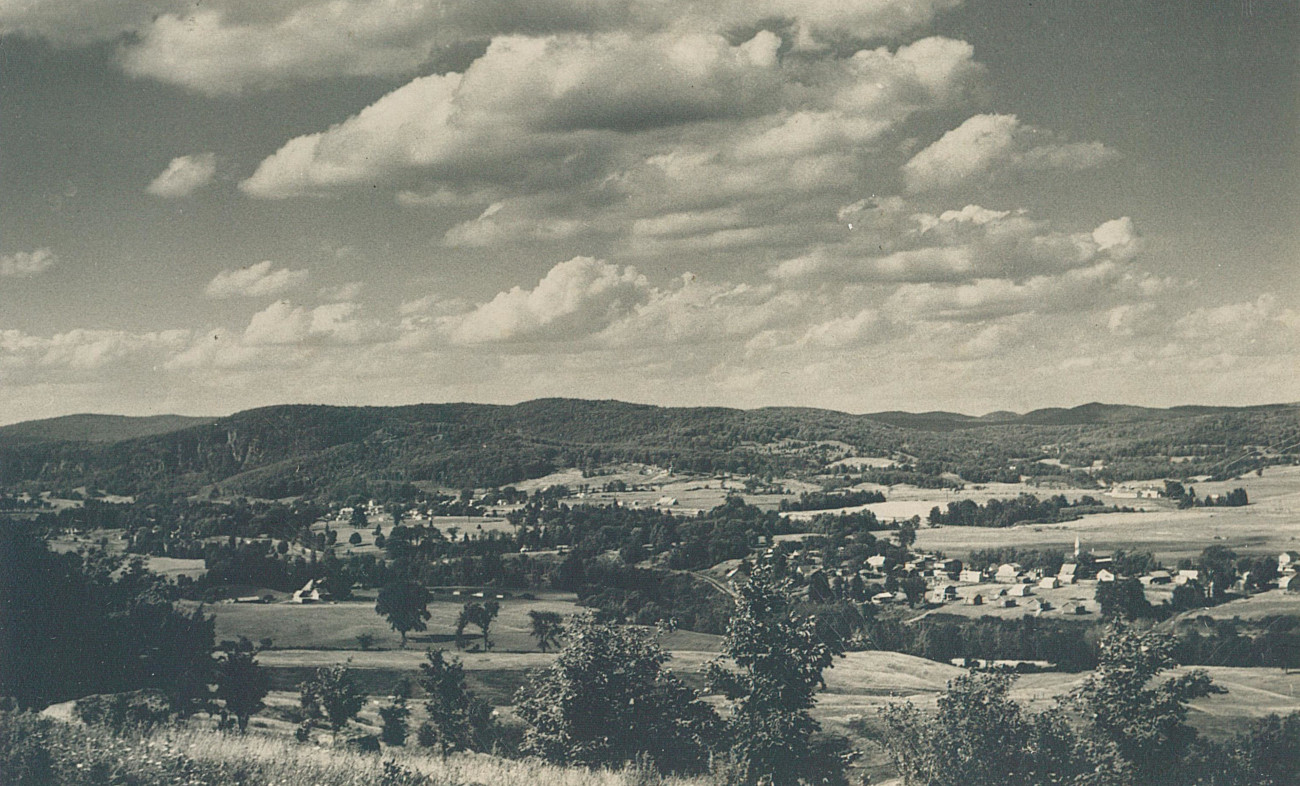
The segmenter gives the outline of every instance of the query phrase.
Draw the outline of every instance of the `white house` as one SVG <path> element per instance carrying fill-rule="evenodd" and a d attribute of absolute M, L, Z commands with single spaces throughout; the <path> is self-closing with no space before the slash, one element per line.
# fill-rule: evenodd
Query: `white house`
<path fill-rule="evenodd" d="M 1006 563 L 999 566 L 995 574 L 995 581 L 1002 583 L 1018 583 L 1024 571 L 1019 563 Z"/>

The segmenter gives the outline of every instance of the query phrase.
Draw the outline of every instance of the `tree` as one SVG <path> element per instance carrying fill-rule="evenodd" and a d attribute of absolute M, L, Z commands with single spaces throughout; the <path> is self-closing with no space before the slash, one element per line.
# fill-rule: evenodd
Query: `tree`
<path fill-rule="evenodd" d="M 383 743 L 390 746 L 399 746 L 404 745 L 408 732 L 408 720 L 410 713 L 405 697 L 395 696 L 390 704 L 382 707 L 378 710 L 382 723 L 380 738 Z"/>
<path fill-rule="evenodd" d="M 1096 588 L 1095 597 L 1102 615 L 1108 619 L 1117 619 L 1132 620 L 1154 616 L 1154 610 L 1146 598 L 1144 589 L 1139 581 L 1133 577 L 1107 582 L 1099 582 Z"/>
<path fill-rule="evenodd" d="M 369 523 L 367 514 L 365 508 L 360 505 L 355 505 L 351 513 L 349 522 L 351 526 L 358 529 L 367 527 Z"/>
<path fill-rule="evenodd" d="M 923 713 L 909 702 L 881 709 L 885 730 L 882 741 L 906 786 L 1038 786 L 1042 784 L 1088 783 L 1093 784 L 1116 783 L 1122 767 L 1102 750 L 1094 749 L 1074 733 L 1060 711 L 1029 714 L 1007 696 L 1014 677 L 1008 675 L 973 672 L 954 679 L 939 698 L 936 714 Z"/>
<path fill-rule="evenodd" d="M 1209 598 L 1214 602 L 1221 601 L 1226 592 L 1236 582 L 1236 568 L 1237 554 L 1229 548 L 1221 545 L 1211 545 L 1203 550 L 1198 561 L 1201 581 L 1205 584 Z"/>
<path fill-rule="evenodd" d="M 1183 761 L 1197 735 L 1196 730 L 1186 723 L 1187 702 L 1214 693 L 1221 693 L 1204 671 L 1197 670 L 1153 684 L 1158 675 L 1176 665 L 1172 654 L 1175 641 L 1172 637 L 1151 632 L 1143 633 L 1120 622 L 1107 628 L 1099 643 L 1099 666 L 1071 696 L 1071 703 L 1082 711 L 1090 732 L 1099 743 L 1113 745 L 1132 773 L 1134 783 L 1178 783 L 1169 779 L 1184 771 Z"/>
<path fill-rule="evenodd" d="M 558 612 L 530 610 L 529 615 L 531 623 L 531 634 L 536 640 L 539 648 L 544 654 L 549 648 L 557 645 L 564 629 L 562 617 Z"/>
<path fill-rule="evenodd" d="M 732 712 L 726 723 L 731 756 L 739 769 L 739 780 L 748 785 L 766 778 L 776 786 L 798 783 L 804 777 L 835 777 L 836 773 L 817 773 L 812 737 L 821 727 L 810 715 L 817 689 L 824 684 L 822 675 L 840 652 L 838 644 L 818 638 L 814 619 L 793 616 L 790 580 L 777 576 L 771 565 L 756 566 L 748 582 L 741 587 L 722 647 L 723 654 L 731 658 L 736 668 L 732 670 L 717 662 L 710 663 L 705 674 L 709 691 L 720 693 L 732 702 Z"/>
<path fill-rule="evenodd" d="M 557 763 L 616 767 L 645 757 L 660 771 L 699 772 L 707 766 L 709 748 L 720 723 L 715 712 L 664 666 L 671 656 L 644 630 L 625 628 L 587 615 L 572 621 L 566 643 L 550 666 L 532 673 L 516 698 L 517 712 L 527 725 L 521 750 Z"/>
<path fill-rule="evenodd" d="M 339 731 L 346 727 L 349 721 L 356 717 L 364 705 L 366 696 L 352 678 L 348 668 L 344 665 L 317 668 L 313 678 L 300 684 L 300 705 L 309 721 L 324 720 L 331 730 L 335 741 Z"/>
<path fill-rule="evenodd" d="M 916 525 L 910 520 L 901 523 L 896 534 L 896 538 L 901 548 L 908 549 L 915 543 L 916 537 Z"/>
<path fill-rule="evenodd" d="M 401 634 L 401 647 L 405 649 L 408 631 L 423 631 L 427 629 L 426 621 L 432 616 L 427 607 L 431 599 L 430 594 L 423 584 L 410 579 L 398 579 L 382 587 L 378 595 L 375 609 L 378 614 L 385 617 L 393 629 Z"/>
<path fill-rule="evenodd" d="M 459 750 L 483 750 L 491 743 L 492 720 L 490 707 L 466 688 L 463 666 L 458 660 L 449 660 L 442 649 L 426 651 L 426 662 L 421 665 L 420 684 L 429 697 L 425 704 L 429 720 L 420 728 L 420 740 L 422 745 L 438 747 L 442 757 Z"/>
<path fill-rule="evenodd" d="M 499 612 L 500 606 L 494 599 L 485 603 L 467 602 L 463 607 L 458 617 L 456 628 L 456 638 L 458 642 L 462 639 L 465 628 L 469 625 L 474 625 L 480 629 L 483 640 L 483 647 L 486 652 L 491 646 L 489 635 L 491 625 Z"/>
<path fill-rule="evenodd" d="M 350 545 L 355 546 L 359 546 L 362 542 L 362 538 L 359 532 L 353 532 L 349 537 L 348 541 Z"/>
<path fill-rule="evenodd" d="M 213 669 L 214 619 L 200 608 L 185 612 L 168 599 L 174 591 L 164 578 L 145 569 L 142 559 L 129 562 L 98 549 L 81 553 L 53 554 L 34 527 L 17 519 L 0 526 L 0 695 L 13 697 L 22 708 L 41 709 L 53 703 L 92 694 L 151 689 L 165 693 L 173 711 L 186 714 L 207 705 Z"/>
<path fill-rule="evenodd" d="M 225 710 L 235 716 L 240 734 L 245 732 L 251 716 L 264 707 L 263 701 L 270 688 L 269 676 L 256 660 L 256 656 L 260 651 L 248 638 L 241 636 L 237 642 L 227 642 L 223 644 L 223 651 L 218 660 L 216 675 L 216 698 L 224 703 Z"/>

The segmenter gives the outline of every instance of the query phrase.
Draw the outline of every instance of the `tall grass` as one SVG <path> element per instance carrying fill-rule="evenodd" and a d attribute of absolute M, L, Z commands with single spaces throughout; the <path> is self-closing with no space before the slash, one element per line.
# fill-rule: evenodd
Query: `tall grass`
<path fill-rule="evenodd" d="M 247 735 L 190 727 L 163 727 L 151 731 L 121 734 L 22 714 L 0 712 L 0 782 L 10 786 L 213 786 L 232 784 L 251 786 L 502 786 L 506 784 L 535 784 L 539 786 L 645 786 L 649 784 L 704 786 L 710 781 L 699 779 L 661 778 L 641 766 L 612 771 L 560 767 L 530 760 L 509 760 L 482 754 L 455 754 L 444 760 L 413 749 L 387 748 L 379 754 L 302 743 L 252 730 Z"/>

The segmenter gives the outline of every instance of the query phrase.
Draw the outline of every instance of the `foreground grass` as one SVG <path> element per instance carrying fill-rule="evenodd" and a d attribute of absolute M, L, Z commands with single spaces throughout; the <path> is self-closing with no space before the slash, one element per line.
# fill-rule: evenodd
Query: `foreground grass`
<path fill-rule="evenodd" d="M 339 747 L 324 747 L 253 732 L 243 735 L 196 728 L 162 728 L 151 732 L 116 735 L 104 730 L 16 713 L 0 713 L 0 782 L 10 786 L 246 786 L 472 786 L 484 784 L 537 784 L 541 786 L 638 786 L 649 783 L 705 786 L 706 780 L 660 779 L 637 768 L 609 771 L 559 767 L 528 760 L 509 760 L 481 754 L 457 754 L 444 759 L 405 749 L 385 749 L 383 754 L 361 753 Z"/>

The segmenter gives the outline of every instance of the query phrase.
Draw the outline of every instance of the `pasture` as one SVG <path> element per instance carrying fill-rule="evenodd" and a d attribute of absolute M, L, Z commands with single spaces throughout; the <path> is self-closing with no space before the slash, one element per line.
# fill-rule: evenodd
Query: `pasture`
<path fill-rule="evenodd" d="M 234 639 L 241 635 L 255 641 L 270 637 L 278 649 L 308 650 L 319 649 L 357 649 L 360 634 L 373 635 L 375 649 L 396 649 L 400 644 L 400 637 L 375 610 L 373 599 L 332 603 L 304 604 L 284 603 L 262 604 L 242 604 L 224 603 L 207 606 L 205 610 L 215 615 L 217 640 Z M 498 601 L 502 609 L 490 629 L 494 652 L 535 652 L 537 643 L 529 634 L 531 627 L 528 611 L 554 611 L 566 616 L 582 611 L 573 595 L 564 593 L 548 593 L 536 600 L 509 598 Z M 421 650 L 427 646 L 452 647 L 457 616 L 465 602 L 478 599 L 438 593 L 428 607 L 432 615 L 425 632 L 413 632 L 408 635 L 409 646 Z M 472 641 L 477 628 L 471 627 L 465 632 Z"/>
<path fill-rule="evenodd" d="M 923 526 L 917 533 L 916 548 L 962 557 L 974 550 L 1005 547 L 1072 550 L 1076 536 L 1085 548 L 1101 554 L 1120 549 L 1150 551 L 1169 565 L 1184 557 L 1195 558 L 1205 547 L 1217 544 L 1227 546 L 1242 554 L 1275 554 L 1287 549 L 1300 549 L 1300 467 L 1277 467 L 1267 469 L 1262 477 L 1252 476 L 1224 483 L 1195 485 L 1197 494 L 1222 493 L 1240 486 L 1246 489 L 1252 504 L 1238 508 L 1198 508 L 1179 510 L 1152 500 L 1114 500 L 1116 505 L 1145 506 L 1151 509 L 1130 513 L 1095 514 L 1061 524 L 1024 524 L 1006 528 L 938 527 Z"/>

